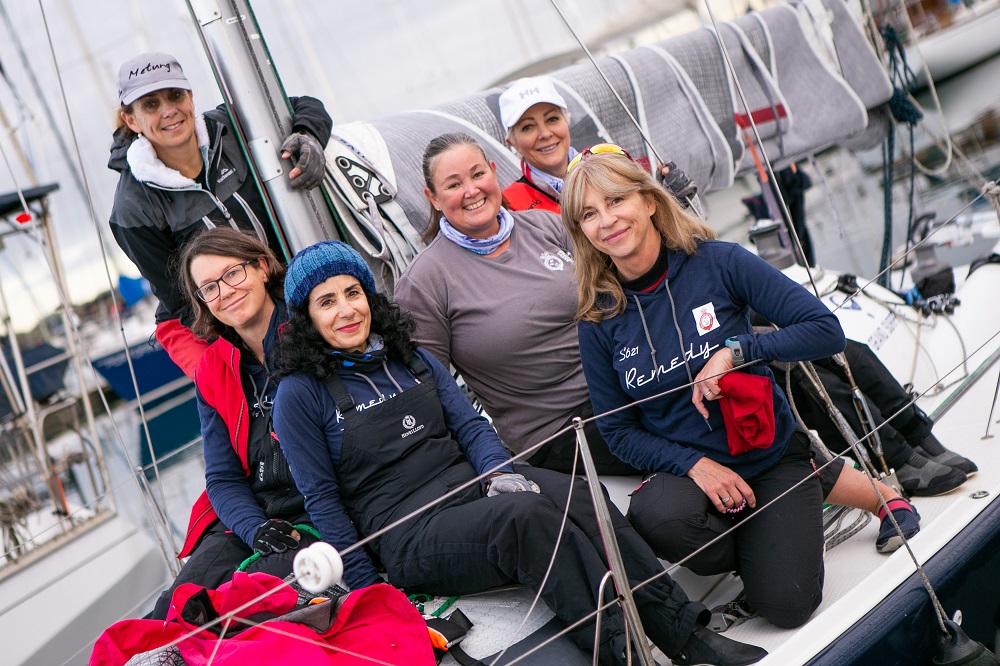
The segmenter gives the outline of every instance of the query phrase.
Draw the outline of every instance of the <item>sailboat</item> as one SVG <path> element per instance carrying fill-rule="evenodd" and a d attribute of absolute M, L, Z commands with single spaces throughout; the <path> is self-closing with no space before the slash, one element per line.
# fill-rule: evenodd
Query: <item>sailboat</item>
<path fill-rule="evenodd" d="M 1000 46 L 994 36 L 1000 27 L 1000 4 L 994 0 L 980 0 L 956 3 L 931 0 L 909 0 L 904 2 L 886 4 L 884 11 L 891 14 L 900 34 L 907 35 L 907 57 L 920 83 L 926 85 L 928 80 L 941 81 L 1000 52 Z"/>
<path fill-rule="evenodd" d="M 112 495 L 99 428 L 87 390 L 97 379 L 84 373 L 85 359 L 73 335 L 66 337 L 66 351 L 50 347 L 55 354 L 41 361 L 23 353 L 12 329 L 5 289 L 0 284 L 0 299 L 11 354 L 0 359 L 0 387 L 6 408 L 0 418 L 0 529 L 4 551 L 0 566 L 0 633 L 17 638 L 4 652 L 7 663 L 62 663 L 80 657 L 80 651 L 107 622 L 136 611 L 137 590 L 155 591 L 164 582 L 167 571 L 156 542 L 118 512 Z M 47 185 L 6 196 L 1 216 L 7 222 L 19 218 L 2 236 L 32 236 L 53 271 L 53 279 L 61 281 L 62 271 L 46 198 L 56 187 Z M 53 389 L 39 391 L 37 379 L 59 369 Z M 65 331 L 72 329 L 73 315 L 65 300 L 59 314 Z M 70 366 L 74 380 L 69 388 L 63 388 L 62 376 Z M 65 295 L 65 283 L 59 283 L 59 290 Z"/>
<path fill-rule="evenodd" d="M 725 188 L 754 165 L 751 142 L 778 167 L 837 144 L 877 146 L 887 128 L 884 106 L 893 92 L 878 60 L 855 21 L 838 1 L 808 1 L 775 7 L 692 33 L 551 73 L 571 106 L 574 136 L 581 145 L 612 139 L 638 156 L 670 155 L 704 191 Z M 862 281 L 863 290 L 848 292 L 836 289 L 840 275 L 828 270 L 807 275 L 801 266 L 787 269 L 803 285 L 813 280 L 820 295 L 837 313 L 850 337 L 869 343 L 895 374 L 923 394 L 920 405 L 938 421 L 936 431 L 947 447 L 977 460 L 982 470 L 974 482 L 950 496 L 919 501 L 924 530 L 912 543 L 913 555 L 939 590 L 947 590 L 952 578 L 966 576 L 997 539 L 1000 511 L 994 500 L 1000 481 L 1000 460 L 979 438 L 990 433 L 991 417 L 985 419 L 1000 350 L 1000 315 L 991 304 L 989 287 L 999 276 L 989 263 L 966 278 L 958 295 L 963 302 L 953 315 L 920 318 L 893 293 Z M 336 127 L 329 147 L 326 193 L 334 206 L 282 191 L 284 178 L 265 182 L 292 250 L 324 237 L 342 237 L 363 252 L 386 287 L 422 247 L 418 237 L 426 222 L 418 158 L 429 138 L 457 128 L 473 134 L 483 143 L 505 183 L 517 178 L 516 160 L 502 143 L 495 88 L 442 106 Z M 904 548 L 888 558 L 876 554 L 871 546 L 874 526 L 869 525 L 827 552 L 825 601 L 808 625 L 794 631 L 779 630 L 754 619 L 730 630 L 730 636 L 767 647 L 769 664 L 846 663 L 865 658 L 880 664 L 880 654 L 924 652 L 934 630 L 925 593 Z M 234 105 L 249 143 L 267 137 L 277 146 L 288 115 L 265 101 L 284 96 L 249 6 L 236 2 L 197 15 L 225 99 Z M 487 657 L 510 642 L 508 618 L 496 607 L 527 607 L 522 591 L 500 593 L 478 608 L 483 618 L 464 646 L 474 656 Z M 740 587 L 735 577 L 700 578 L 681 568 L 671 572 L 690 594 L 710 606 L 732 600 Z M 624 507 L 636 479 L 605 478 L 614 500 Z M 479 599 L 458 600 L 474 616 Z M 897 648 L 892 631 L 913 632 Z M 728 70 L 719 50 L 723 47 L 734 65 Z M 539 629 L 545 617 L 527 626 Z"/>

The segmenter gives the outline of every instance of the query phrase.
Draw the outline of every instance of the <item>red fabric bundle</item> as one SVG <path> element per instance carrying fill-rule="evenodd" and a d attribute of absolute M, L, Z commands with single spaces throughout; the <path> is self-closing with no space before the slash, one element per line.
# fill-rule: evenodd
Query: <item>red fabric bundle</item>
<path fill-rule="evenodd" d="M 297 609 L 297 594 L 279 579 L 265 574 L 236 572 L 231 581 L 212 591 L 192 584 L 182 584 L 175 589 L 168 621 L 129 619 L 112 625 L 97 639 L 89 662 L 90 666 L 122 666 L 133 657 L 182 639 L 177 646 L 184 663 L 193 666 L 211 663 L 215 666 L 244 666 L 248 664 L 288 665 L 367 666 L 373 663 L 411 664 L 415 666 L 434 666 L 435 660 L 425 621 L 402 592 L 389 585 L 373 585 L 347 594 L 329 626 L 324 629 L 303 624 L 308 619 L 287 614 Z M 280 615 L 274 619 L 221 640 L 209 630 L 196 631 L 198 627 L 185 620 L 177 609 L 205 594 L 220 616 L 266 594 L 270 593 L 238 613 L 239 617 Z M 331 600 L 323 603 L 330 612 Z"/>
<path fill-rule="evenodd" d="M 719 382 L 721 396 L 719 402 L 727 433 L 727 441 L 730 453 L 735 456 L 755 448 L 765 449 L 773 445 L 775 434 L 775 425 L 772 383 L 768 377 L 741 372 L 730 372 L 722 377 Z"/>

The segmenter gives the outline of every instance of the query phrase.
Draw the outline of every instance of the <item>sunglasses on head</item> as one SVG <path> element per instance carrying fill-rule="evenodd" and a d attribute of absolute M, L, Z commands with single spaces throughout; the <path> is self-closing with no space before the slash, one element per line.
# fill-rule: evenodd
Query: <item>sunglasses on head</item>
<path fill-rule="evenodd" d="M 625 149 L 618 145 L 610 143 L 600 143 L 589 147 L 578 153 L 569 163 L 567 169 L 567 174 L 579 163 L 591 155 L 603 153 L 608 153 L 622 155 L 631 160 L 632 158 Z"/>

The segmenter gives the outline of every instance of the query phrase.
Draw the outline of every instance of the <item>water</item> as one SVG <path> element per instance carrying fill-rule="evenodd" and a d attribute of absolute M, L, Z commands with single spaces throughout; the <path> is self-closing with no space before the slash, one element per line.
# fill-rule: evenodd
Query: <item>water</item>
<path fill-rule="evenodd" d="M 857 154 L 835 148 L 817 156 L 816 163 L 802 165 L 814 183 L 806 195 L 807 221 L 819 265 L 872 278 L 878 271 L 883 234 L 884 208 L 881 167 L 881 148 Z M 977 119 L 990 112 L 1000 112 L 1000 89 L 994 83 L 1000 75 L 1000 57 L 996 57 L 939 84 L 940 114 L 929 91 L 923 91 L 917 97 L 919 104 L 928 112 L 922 127 L 916 130 L 914 139 L 918 152 L 932 145 L 929 132 L 940 137 L 944 126 L 952 133 L 965 135 L 960 147 L 969 160 L 967 164 L 956 156 L 945 176 L 932 178 L 918 172 L 915 180 L 914 217 L 933 212 L 938 221 L 951 220 L 979 194 L 980 185 L 961 173 L 984 174 L 995 181 L 1000 160 L 1000 144 L 984 140 L 983 131 L 967 130 Z M 727 240 L 744 241 L 751 218 L 739 199 L 760 191 L 754 176 L 740 178 L 730 191 L 708 193 L 712 226 Z M 910 173 L 908 163 L 897 162 L 897 179 L 893 191 L 893 247 L 904 245 L 909 217 L 909 180 L 898 176 Z M 909 138 L 904 128 L 897 135 L 897 161 L 909 152 Z M 965 212 L 990 212 L 993 208 L 981 198 Z"/>

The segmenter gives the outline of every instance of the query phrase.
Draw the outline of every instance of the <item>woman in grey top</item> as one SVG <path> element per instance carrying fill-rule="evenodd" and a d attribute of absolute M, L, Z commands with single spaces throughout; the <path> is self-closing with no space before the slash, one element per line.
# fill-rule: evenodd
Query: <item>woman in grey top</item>
<path fill-rule="evenodd" d="M 505 208 L 494 165 L 473 138 L 456 132 L 431 140 L 422 159 L 427 194 L 433 210 L 428 246 L 396 282 L 395 297 L 417 322 L 416 340 L 446 365 L 453 364 L 482 402 L 506 446 L 517 454 L 561 431 L 577 416 L 593 415 L 580 363 L 575 323 L 576 297 L 571 243 L 558 217 L 547 211 L 510 212 Z M 575 455 L 575 435 L 568 431 L 527 456 L 528 463 L 569 472 Z M 612 455 L 592 422 L 585 431 L 600 472 L 607 474 L 637 473 Z"/>

